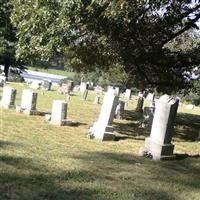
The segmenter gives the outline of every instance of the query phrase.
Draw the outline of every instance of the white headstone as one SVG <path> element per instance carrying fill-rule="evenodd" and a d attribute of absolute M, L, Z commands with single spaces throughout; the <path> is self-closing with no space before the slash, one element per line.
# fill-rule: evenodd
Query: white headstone
<path fill-rule="evenodd" d="M 80 92 L 83 93 L 84 93 L 85 90 L 88 89 L 88 84 L 84 82 L 81 82 L 80 87 Z"/>
<path fill-rule="evenodd" d="M 195 105 L 191 104 L 188 104 L 186 107 L 189 109 L 194 109 Z"/>
<path fill-rule="evenodd" d="M 94 103 L 95 104 L 100 104 L 100 96 L 95 96 Z"/>
<path fill-rule="evenodd" d="M 113 140 L 115 136 L 114 135 L 112 132 L 113 130 L 112 124 L 115 113 L 116 108 L 118 101 L 118 97 L 113 94 L 114 93 L 109 92 L 108 91 L 104 97 L 104 98 L 100 113 L 98 120 L 94 123 L 93 127 L 90 128 L 89 132 L 91 137 L 102 140 Z"/>
<path fill-rule="evenodd" d="M 15 105 L 16 89 L 12 88 L 8 86 L 4 86 L 3 91 L 3 93 L 1 101 L 1 107 L 4 108 L 8 109 L 9 108 L 14 108 L 15 106 Z"/>
<path fill-rule="evenodd" d="M 5 86 L 6 82 L 6 76 L 4 75 L 0 75 L 0 85 L 1 87 Z"/>
<path fill-rule="evenodd" d="M 35 111 L 36 109 L 37 97 L 37 93 L 32 91 L 28 89 L 24 89 L 26 90 L 23 90 L 22 94 L 21 105 L 21 109 L 24 110 L 31 111 Z"/>
<path fill-rule="evenodd" d="M 35 89 L 40 89 L 41 83 L 40 81 L 33 81 L 31 84 L 30 88 Z"/>
<path fill-rule="evenodd" d="M 67 117 L 67 103 L 65 101 L 61 100 L 54 100 L 53 103 L 51 115 L 51 119 L 50 123 L 56 125 L 60 126 L 65 125 L 65 124 Z"/>
<path fill-rule="evenodd" d="M 171 144 L 171 141 L 174 130 L 174 123 L 176 116 L 179 101 L 176 99 L 167 95 L 163 95 L 156 104 L 156 107 L 152 126 L 151 131 L 150 137 L 145 139 L 145 146 L 143 150 L 141 151 L 145 154 L 146 153 L 151 155 L 155 160 L 166 159 L 172 157 L 173 157 L 173 153 L 174 145 Z"/>
<path fill-rule="evenodd" d="M 129 100 L 131 99 L 131 89 L 126 89 L 125 92 L 125 98 Z"/>

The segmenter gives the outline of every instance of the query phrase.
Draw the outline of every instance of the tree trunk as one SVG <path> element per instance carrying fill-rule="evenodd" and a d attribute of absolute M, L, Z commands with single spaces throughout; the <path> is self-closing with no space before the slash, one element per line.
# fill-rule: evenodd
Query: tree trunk
<path fill-rule="evenodd" d="M 6 78 L 7 81 L 8 79 L 9 66 L 10 65 L 6 64 L 4 66 L 4 71 Z"/>

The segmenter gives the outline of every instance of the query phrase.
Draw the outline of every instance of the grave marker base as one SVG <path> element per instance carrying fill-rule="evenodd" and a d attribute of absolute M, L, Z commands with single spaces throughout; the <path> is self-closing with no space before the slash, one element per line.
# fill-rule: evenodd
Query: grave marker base
<path fill-rule="evenodd" d="M 139 155 L 143 156 L 147 155 L 147 157 L 152 157 L 153 160 L 163 160 L 172 159 L 176 156 L 174 154 L 173 156 L 174 145 L 170 144 L 161 144 L 157 143 L 154 141 L 149 137 L 150 138 L 146 138 L 144 147 L 141 147 L 139 153 Z"/>

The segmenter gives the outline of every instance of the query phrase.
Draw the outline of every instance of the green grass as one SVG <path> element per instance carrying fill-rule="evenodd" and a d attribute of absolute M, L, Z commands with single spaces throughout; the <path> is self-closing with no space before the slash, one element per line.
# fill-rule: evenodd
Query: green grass
<path fill-rule="evenodd" d="M 187 110 L 185 106 L 181 107 L 177 117 L 176 132 L 173 138 L 173 144 L 175 144 L 175 153 L 179 155 L 177 160 L 160 162 L 151 160 L 137 155 L 140 146 L 144 145 L 144 139 L 149 133 L 143 129 L 138 127 L 137 121 L 141 117 L 134 112 L 136 101 L 132 100 L 128 110 L 125 114 L 123 120 L 115 120 L 114 124 L 117 141 L 107 142 L 102 142 L 94 140 L 89 140 L 86 136 L 89 128 L 97 118 L 100 110 L 100 105 L 93 105 L 94 93 L 89 92 L 89 97 L 87 101 L 83 101 L 78 93 L 73 93 L 68 108 L 68 114 L 70 119 L 79 122 L 79 125 L 75 127 L 59 127 L 51 125 L 45 122 L 43 116 L 28 116 L 17 113 L 13 109 L 0 111 L 0 199 L 3 200 L 41 200 L 86 200 L 90 199 L 103 200 L 173 200 L 196 200 L 200 199 L 200 144 L 194 140 L 200 129 L 200 107 L 193 110 Z M 37 110 L 50 113 L 53 99 L 65 99 L 65 96 L 58 93 L 54 87 L 54 91 L 46 91 L 38 90 L 38 99 Z M 17 89 L 17 102 L 18 106 L 20 102 L 22 88 L 28 87 L 21 84 L 16 84 L 12 83 L 11 85 Z M 147 101 L 144 105 L 148 105 Z"/>

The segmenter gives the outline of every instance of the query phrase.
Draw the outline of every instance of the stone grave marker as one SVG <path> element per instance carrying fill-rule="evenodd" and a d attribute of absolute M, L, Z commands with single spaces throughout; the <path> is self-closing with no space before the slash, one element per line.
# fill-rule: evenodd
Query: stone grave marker
<path fill-rule="evenodd" d="M 123 101 L 119 101 L 117 107 L 116 106 L 115 117 L 117 119 L 122 119 L 122 116 L 124 112 L 125 108 L 125 102 Z"/>
<path fill-rule="evenodd" d="M 88 93 L 88 89 L 87 89 L 83 92 L 83 96 L 82 96 L 84 101 L 88 100 L 87 99 Z"/>
<path fill-rule="evenodd" d="M 140 96 L 138 98 L 136 109 L 137 112 L 141 112 L 142 114 L 143 110 L 144 98 Z"/>
<path fill-rule="evenodd" d="M 85 93 L 83 92 L 89 88 L 89 84 L 84 82 L 81 82 L 80 87 L 80 92 L 83 93 Z"/>
<path fill-rule="evenodd" d="M 35 115 L 39 113 L 36 111 L 37 97 L 38 93 L 31 91 L 33 90 L 26 89 L 24 90 L 23 90 L 22 94 L 21 103 L 20 107 L 17 107 L 16 111 L 20 112 L 24 112 L 22 113 L 29 115 Z"/>
<path fill-rule="evenodd" d="M 8 86 L 4 86 L 3 91 L 2 97 L 0 105 L 1 107 L 6 109 L 11 108 L 15 108 L 15 103 L 16 93 L 16 89 L 12 88 Z"/>
<path fill-rule="evenodd" d="M 31 84 L 30 88 L 35 89 L 40 89 L 40 88 L 42 84 L 40 81 L 33 81 Z"/>
<path fill-rule="evenodd" d="M 188 109 L 194 109 L 195 105 L 193 104 L 189 104 L 185 107 Z"/>
<path fill-rule="evenodd" d="M 104 97 L 104 98 L 100 113 L 98 120 L 94 123 L 92 127 L 90 128 L 89 133 L 90 138 L 99 139 L 103 141 L 106 140 L 113 140 L 115 137 L 116 136 L 112 133 L 113 131 L 112 123 L 114 118 L 116 108 L 118 101 L 118 97 L 116 96 L 111 92 L 107 92 Z"/>
<path fill-rule="evenodd" d="M 60 87 L 58 91 L 60 92 L 58 93 L 65 94 L 70 94 L 71 88 L 71 86 L 67 84 L 65 84 L 63 83 L 61 87 Z"/>
<path fill-rule="evenodd" d="M 148 129 L 146 130 L 151 130 L 153 119 L 154 117 L 155 107 L 144 107 L 143 117 L 142 126 L 143 127 Z"/>
<path fill-rule="evenodd" d="M 95 96 L 94 103 L 95 104 L 100 104 L 100 96 Z"/>
<path fill-rule="evenodd" d="M 6 83 L 6 76 L 2 73 L 0 76 L 0 87 L 4 87 Z"/>
<path fill-rule="evenodd" d="M 124 97 L 128 100 L 132 99 L 131 98 L 131 89 L 126 89 L 125 92 L 125 96 Z"/>
<path fill-rule="evenodd" d="M 43 80 L 42 86 L 45 90 L 50 91 L 51 89 L 52 84 L 51 80 L 45 80 L 47 79 Z"/>
<path fill-rule="evenodd" d="M 52 109 L 50 122 L 51 124 L 61 126 L 66 125 L 70 125 L 72 122 L 68 120 L 67 119 L 67 109 L 68 105 L 67 102 L 66 102 L 62 100 L 54 100 L 53 103 Z"/>
<path fill-rule="evenodd" d="M 163 95 L 156 104 L 156 107 L 152 126 L 151 131 L 150 137 L 146 138 L 144 148 L 140 148 L 140 155 L 147 155 L 151 156 L 154 160 L 159 160 L 172 158 L 174 157 L 173 155 L 174 145 L 171 144 L 171 140 L 173 135 L 174 129 L 174 123 L 176 116 L 179 101 L 176 99 L 167 95 Z"/>

